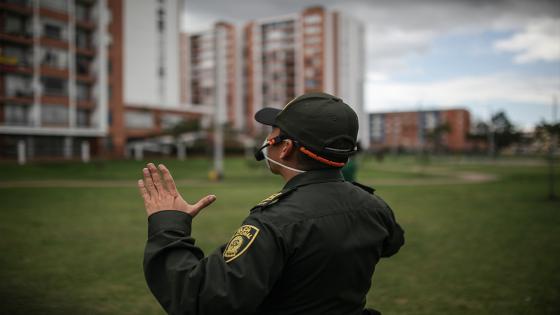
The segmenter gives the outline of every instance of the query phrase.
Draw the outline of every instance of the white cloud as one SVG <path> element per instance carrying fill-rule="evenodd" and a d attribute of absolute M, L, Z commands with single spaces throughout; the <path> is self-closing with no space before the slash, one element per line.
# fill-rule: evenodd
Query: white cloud
<path fill-rule="evenodd" d="M 440 36 L 452 33 L 478 33 L 490 30 L 503 30 L 522 29 L 530 21 L 536 18 L 558 17 L 558 7 L 557 0 L 503 0 L 495 1 L 473 0 L 469 1 L 459 0 L 427 0 L 423 1 L 405 0 L 316 0 L 312 1 L 290 0 L 275 1 L 271 0 L 238 0 L 234 1 L 212 0 L 185 0 L 186 21 L 182 25 L 188 30 L 193 28 L 197 30 L 203 29 L 205 24 L 209 27 L 215 20 L 223 19 L 235 22 L 243 22 L 248 20 L 297 12 L 307 6 L 320 5 L 347 13 L 363 21 L 367 29 L 367 40 L 368 72 L 374 71 L 390 77 L 408 70 L 407 58 L 419 54 L 424 54 L 429 52 L 434 40 Z M 491 51 L 492 47 L 486 48 Z"/>
<path fill-rule="evenodd" d="M 425 83 L 403 83 L 387 81 L 383 82 L 367 82 L 366 87 L 366 104 L 368 111 L 391 110 L 398 108 L 439 107 L 478 105 L 497 105 L 511 103 L 528 103 L 549 104 L 553 95 L 560 96 L 560 77 L 540 77 L 529 80 L 520 76 L 508 74 L 492 75 L 466 77 L 450 80 Z"/>
<path fill-rule="evenodd" d="M 510 38 L 498 41 L 494 44 L 494 48 L 498 51 L 505 52 L 511 52 L 515 53 L 514 62 L 520 64 L 528 63 L 538 61 L 555 61 L 560 60 L 560 19 L 542 19 L 531 22 L 521 31 L 511 36 Z"/>

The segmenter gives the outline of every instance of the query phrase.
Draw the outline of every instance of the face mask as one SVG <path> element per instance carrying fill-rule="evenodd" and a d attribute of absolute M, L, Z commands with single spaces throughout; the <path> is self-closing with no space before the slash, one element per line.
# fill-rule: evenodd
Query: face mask
<path fill-rule="evenodd" d="M 270 145 L 267 139 L 265 139 L 263 143 L 263 145 L 255 155 L 255 158 L 259 161 L 263 159 L 264 159 L 268 169 L 270 170 L 270 162 L 280 166 L 298 173 L 303 173 L 307 171 L 297 169 L 287 166 L 268 157 L 267 150 L 269 145 Z"/>

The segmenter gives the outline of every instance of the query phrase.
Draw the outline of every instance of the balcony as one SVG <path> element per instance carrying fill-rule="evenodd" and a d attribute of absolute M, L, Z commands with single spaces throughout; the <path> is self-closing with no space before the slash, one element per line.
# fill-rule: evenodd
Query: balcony
<path fill-rule="evenodd" d="M 93 44 L 93 35 L 92 30 L 85 29 L 81 28 L 77 28 L 76 31 L 75 37 L 75 41 L 77 48 L 84 49 L 93 49 L 94 45 Z"/>
<path fill-rule="evenodd" d="M 66 22 L 69 20 L 68 9 L 68 1 L 46 0 L 40 0 L 40 15 L 46 17 L 64 22 Z"/>
<path fill-rule="evenodd" d="M 0 33 L 0 42 L 7 42 L 20 44 L 25 45 L 32 45 L 33 43 L 32 37 L 31 33 L 6 33 L 3 31 L 1 32 Z"/>
<path fill-rule="evenodd" d="M 60 38 L 56 39 L 57 38 L 46 37 L 44 36 L 40 38 L 40 45 L 42 46 L 58 48 L 60 49 L 67 50 L 69 49 L 69 43 L 64 39 Z"/>
<path fill-rule="evenodd" d="M 60 78 L 67 79 L 69 75 L 68 68 L 68 57 L 65 51 L 61 51 L 56 49 L 42 47 L 41 73 L 43 76 Z"/>
<path fill-rule="evenodd" d="M 83 56 L 78 55 L 76 61 L 76 72 L 77 80 L 82 83 L 85 83 L 90 84 L 95 82 L 95 77 L 92 72 L 91 68 L 93 61 L 90 59 Z"/>
<path fill-rule="evenodd" d="M 33 71 L 32 70 L 30 60 L 24 56 L 10 55 L 0 55 L 0 68 L 1 72 L 26 74 L 31 75 Z"/>
<path fill-rule="evenodd" d="M 7 11 L 24 15 L 32 15 L 32 10 L 31 1 L 29 0 L 1 0 L 0 3 L 0 9 L 3 11 Z"/>
<path fill-rule="evenodd" d="M 68 69 L 57 68 L 47 64 L 42 64 L 41 67 L 40 71 L 42 76 L 46 76 L 55 78 L 68 79 L 69 77 L 69 73 Z"/>
<path fill-rule="evenodd" d="M 46 95 L 41 97 L 41 103 L 44 104 L 60 104 L 65 106 L 69 106 L 69 101 L 68 96 L 52 95 Z"/>
<path fill-rule="evenodd" d="M 11 102 L 4 104 L 3 109 L 4 113 L 1 123 L 6 126 L 28 126 L 31 124 L 30 113 L 30 106 L 19 104 L 15 104 Z"/>
<path fill-rule="evenodd" d="M 5 102 L 15 103 L 22 104 L 31 104 L 33 101 L 33 92 L 31 88 L 18 87 L 16 88 L 10 88 L 5 90 L 5 95 L 0 97 L 0 101 Z"/>
<path fill-rule="evenodd" d="M 7 13 L 9 12 L 0 12 L 0 40 L 5 41 L 16 42 L 21 44 L 28 45 L 32 44 L 31 19 L 25 16 L 26 15 Z"/>

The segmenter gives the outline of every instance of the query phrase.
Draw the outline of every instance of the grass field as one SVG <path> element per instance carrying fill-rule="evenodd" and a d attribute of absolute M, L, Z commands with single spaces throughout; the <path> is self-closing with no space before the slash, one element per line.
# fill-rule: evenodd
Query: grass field
<path fill-rule="evenodd" d="M 547 200 L 547 167 L 538 161 L 474 161 L 455 158 L 442 158 L 419 164 L 412 158 L 389 158 L 382 163 L 367 158 L 361 162 L 357 180 L 375 187 L 380 195 L 391 205 L 406 233 L 406 244 L 397 256 L 379 262 L 368 298 L 368 304 L 388 314 L 560 314 L 560 203 Z M 23 167 L 4 162 L 0 164 L 0 314 L 164 314 L 147 287 L 142 274 L 142 260 L 146 234 L 146 220 L 142 202 L 134 186 L 144 163 L 129 161 L 112 162 L 31 164 Z M 207 160 L 164 161 L 172 171 L 186 199 L 191 201 L 209 193 L 217 194 L 218 200 L 195 219 L 193 236 L 207 253 L 227 240 L 254 204 L 280 189 L 283 184 L 280 178 L 268 174 L 263 165 L 237 158 L 226 161 L 226 179 L 219 184 L 206 180 L 209 165 Z"/>

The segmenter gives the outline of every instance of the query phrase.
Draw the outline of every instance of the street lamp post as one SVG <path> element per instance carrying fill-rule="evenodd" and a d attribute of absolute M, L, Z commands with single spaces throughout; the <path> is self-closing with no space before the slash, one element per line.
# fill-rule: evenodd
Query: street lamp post
<path fill-rule="evenodd" d="M 555 189 L 555 160 L 556 148 L 558 140 L 558 130 L 553 129 L 557 122 L 557 100 L 556 96 L 553 97 L 552 116 L 553 120 L 551 126 L 552 126 L 551 131 L 551 143 L 549 149 L 549 195 L 548 193 L 549 200 L 557 200 Z"/>

